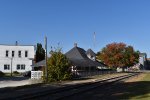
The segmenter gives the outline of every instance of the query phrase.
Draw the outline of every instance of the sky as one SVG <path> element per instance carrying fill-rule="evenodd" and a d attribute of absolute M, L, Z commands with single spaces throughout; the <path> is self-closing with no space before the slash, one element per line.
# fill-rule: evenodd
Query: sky
<path fill-rule="evenodd" d="M 47 36 L 48 42 L 48 51 L 51 47 L 57 47 L 59 43 L 59 45 L 62 49 L 64 53 L 68 51 L 74 47 L 74 43 L 78 43 L 78 47 L 84 48 L 86 50 L 90 48 L 97 52 L 99 51 L 108 44 L 115 42 L 122 42 L 132 46 L 137 50 L 141 52 L 146 52 L 149 58 L 150 56 L 150 5 L 150 0 L 0 0 L 0 44 L 15 44 L 16 40 L 21 45 L 35 45 L 38 43 L 44 44 L 44 37 Z M 94 37 L 94 31 L 95 33 L 95 40 Z"/>

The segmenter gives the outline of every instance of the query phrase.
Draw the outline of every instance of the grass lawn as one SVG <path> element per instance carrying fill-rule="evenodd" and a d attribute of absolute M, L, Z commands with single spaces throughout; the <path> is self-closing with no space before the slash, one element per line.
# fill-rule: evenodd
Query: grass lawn
<path fill-rule="evenodd" d="M 132 79 L 130 80 L 132 81 L 126 82 L 125 81 L 125 85 L 124 83 L 122 89 L 119 93 L 121 94 L 119 95 L 117 95 L 118 100 L 119 99 L 128 100 L 150 100 L 150 73 L 145 73 L 141 75 Z"/>
<path fill-rule="evenodd" d="M 145 74 L 145 75 L 139 82 L 138 81 L 136 86 L 131 88 L 133 91 L 134 89 L 135 97 L 132 97 L 131 100 L 136 100 L 134 99 L 139 100 L 150 100 L 150 73 L 149 73 Z"/>

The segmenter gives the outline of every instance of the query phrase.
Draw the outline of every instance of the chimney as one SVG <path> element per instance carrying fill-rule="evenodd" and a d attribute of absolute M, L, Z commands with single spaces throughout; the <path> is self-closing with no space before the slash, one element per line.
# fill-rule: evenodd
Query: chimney
<path fill-rule="evenodd" d="M 18 41 L 16 41 L 15 45 L 18 46 Z"/>
<path fill-rule="evenodd" d="M 77 47 L 77 43 L 74 43 L 74 47 Z"/>

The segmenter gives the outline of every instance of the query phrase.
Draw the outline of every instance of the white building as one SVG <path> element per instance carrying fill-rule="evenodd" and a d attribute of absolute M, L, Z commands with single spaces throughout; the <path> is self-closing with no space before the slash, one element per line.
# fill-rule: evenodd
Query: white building
<path fill-rule="evenodd" d="M 147 54 L 145 53 L 140 53 L 139 55 L 139 59 L 140 69 L 147 69 L 147 63 L 146 65 L 147 58 Z"/>
<path fill-rule="evenodd" d="M 0 45 L 0 71 L 4 72 L 5 73 L 10 73 L 15 71 L 22 72 L 28 71 L 32 70 L 33 61 L 35 53 L 35 46 L 31 45 L 19 45 L 15 44 L 17 45 Z"/>

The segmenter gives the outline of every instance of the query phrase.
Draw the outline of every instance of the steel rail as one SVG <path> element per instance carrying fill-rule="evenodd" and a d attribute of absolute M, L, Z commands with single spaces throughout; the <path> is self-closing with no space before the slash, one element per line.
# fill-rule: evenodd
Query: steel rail
<path fill-rule="evenodd" d="M 40 91 L 36 93 L 31 94 L 27 94 L 20 96 L 12 98 L 7 98 L 7 100 L 9 99 L 14 100 L 33 100 L 33 99 L 37 100 L 41 99 L 39 100 L 43 100 L 43 98 L 47 97 L 51 100 L 56 100 L 65 98 L 79 93 L 85 92 L 85 91 L 93 89 L 97 87 L 106 85 L 107 84 L 111 84 L 122 80 L 127 79 L 134 76 L 138 75 L 140 73 L 129 73 L 131 74 L 119 76 L 111 78 L 103 79 L 98 80 L 86 83 L 77 84 L 75 85 L 71 85 L 63 87 L 61 87 L 57 89 L 53 89 L 44 91 Z"/>

